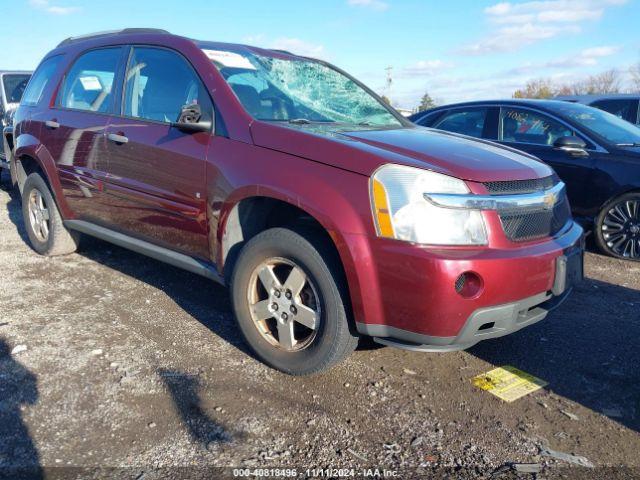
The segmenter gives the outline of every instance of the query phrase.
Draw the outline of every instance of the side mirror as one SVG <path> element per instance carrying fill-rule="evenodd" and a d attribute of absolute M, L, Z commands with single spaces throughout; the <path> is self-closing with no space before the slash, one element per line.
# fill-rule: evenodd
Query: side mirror
<path fill-rule="evenodd" d="M 191 133 L 212 131 L 212 122 L 208 121 L 201 121 L 202 113 L 200 105 L 193 103 L 195 104 L 186 105 L 182 107 L 178 120 L 170 125 L 182 131 Z"/>
<path fill-rule="evenodd" d="M 583 140 L 578 137 L 574 136 L 565 136 L 557 139 L 554 143 L 554 149 L 563 151 L 573 156 L 588 156 L 586 149 L 587 145 Z"/>

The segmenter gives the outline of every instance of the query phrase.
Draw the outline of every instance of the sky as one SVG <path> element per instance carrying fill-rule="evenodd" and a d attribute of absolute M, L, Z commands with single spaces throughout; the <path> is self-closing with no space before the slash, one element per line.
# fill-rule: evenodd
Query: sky
<path fill-rule="evenodd" d="M 3 21 L 3 38 L 0 44 L 0 69 L 34 69 L 43 56 L 65 38 L 92 32 L 132 27 L 163 28 L 173 33 L 198 39 L 242 43 L 282 49 L 327 60 L 347 71 L 379 93 L 388 96 L 396 107 L 412 109 L 426 91 L 440 104 L 467 100 L 509 97 L 531 79 L 550 77 L 560 82 L 577 80 L 614 67 L 626 74 L 630 66 L 640 61 L 640 0 L 547 0 L 502 2 L 475 0 L 433 1 L 429 0 L 185 0 L 181 2 L 161 0 L 0 0 L 2 12 L 11 12 L 11 21 Z M 391 88 L 387 87 L 388 70 L 392 78 Z"/>

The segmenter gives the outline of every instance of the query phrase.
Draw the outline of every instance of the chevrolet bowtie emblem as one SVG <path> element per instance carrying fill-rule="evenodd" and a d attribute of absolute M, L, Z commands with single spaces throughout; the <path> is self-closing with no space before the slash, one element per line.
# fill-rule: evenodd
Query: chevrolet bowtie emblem
<path fill-rule="evenodd" d="M 546 194 L 545 195 L 543 199 L 544 209 L 548 210 L 552 209 L 555 206 L 556 202 L 556 197 L 557 197 L 555 193 L 551 192 Z"/>

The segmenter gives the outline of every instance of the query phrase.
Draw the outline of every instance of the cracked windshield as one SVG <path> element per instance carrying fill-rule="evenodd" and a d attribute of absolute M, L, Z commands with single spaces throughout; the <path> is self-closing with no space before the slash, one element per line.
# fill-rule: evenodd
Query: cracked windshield
<path fill-rule="evenodd" d="M 389 112 L 387 108 L 351 79 L 324 64 L 312 60 L 269 57 L 246 52 L 240 53 L 228 51 L 203 49 L 205 53 L 217 67 L 245 108 L 255 119 L 267 121 L 281 121 L 299 124 L 314 123 L 345 124 L 378 127 L 398 127 L 402 124 Z"/>

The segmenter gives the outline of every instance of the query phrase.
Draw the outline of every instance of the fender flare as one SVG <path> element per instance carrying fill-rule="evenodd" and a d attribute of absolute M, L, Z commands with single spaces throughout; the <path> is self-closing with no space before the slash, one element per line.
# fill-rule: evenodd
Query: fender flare
<path fill-rule="evenodd" d="M 64 219 L 73 218 L 73 214 L 65 199 L 59 177 L 55 161 L 46 147 L 36 139 L 33 135 L 27 134 L 21 134 L 15 140 L 14 159 L 16 163 L 16 175 L 19 189 L 21 193 L 26 179 L 26 173 L 22 165 L 22 159 L 29 158 L 36 162 L 46 177 L 45 180 L 51 188 L 51 192 Z"/>

